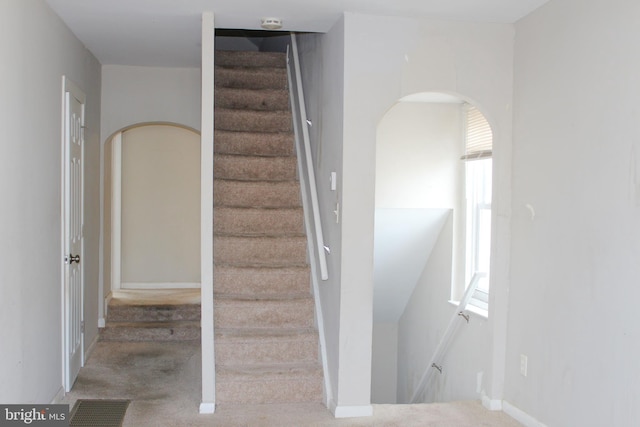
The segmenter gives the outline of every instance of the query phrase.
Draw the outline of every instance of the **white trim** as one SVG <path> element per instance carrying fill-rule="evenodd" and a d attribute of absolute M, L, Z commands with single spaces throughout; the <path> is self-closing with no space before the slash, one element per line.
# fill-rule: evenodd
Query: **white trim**
<path fill-rule="evenodd" d="M 199 407 L 199 413 L 202 414 L 214 414 L 215 412 L 215 403 L 201 403 Z"/>
<path fill-rule="evenodd" d="M 201 283 L 199 282 L 121 282 L 121 289 L 201 289 Z"/>
<path fill-rule="evenodd" d="M 98 318 L 98 327 L 103 329 L 106 325 L 106 321 L 108 314 L 108 309 L 109 303 L 113 297 L 113 293 L 111 291 L 104 299 L 103 306 L 104 308 L 103 313 L 103 317 Z"/>
<path fill-rule="evenodd" d="M 483 393 L 482 396 L 482 404 L 487 410 L 494 411 L 502 411 L 503 409 L 503 403 L 501 400 L 497 399 L 490 399 L 487 395 Z"/>
<path fill-rule="evenodd" d="M 335 418 L 344 418 L 365 417 L 369 417 L 373 415 L 373 405 L 349 406 L 337 406 L 336 407 L 334 403 L 332 406 L 334 406 L 331 410 Z"/>
<path fill-rule="evenodd" d="M 121 202 L 122 180 L 122 132 L 118 132 L 112 137 L 111 176 L 111 291 L 118 290 L 121 288 Z"/>
<path fill-rule="evenodd" d="M 506 414 L 510 416 L 522 424 L 527 427 L 546 427 L 546 425 L 542 423 L 533 417 L 506 401 L 503 401 L 502 404 L 503 410 Z"/>
<path fill-rule="evenodd" d="M 202 402 L 200 406 L 200 413 L 212 413 L 215 409 L 215 362 L 214 339 L 213 250 L 213 182 L 214 128 L 214 91 L 215 29 L 213 12 L 203 12 L 202 17 L 201 64 L 202 74 L 201 99 L 201 210 L 201 310 L 202 392 Z"/>
<path fill-rule="evenodd" d="M 64 388 L 62 387 L 60 387 L 56 394 L 54 396 L 50 403 L 51 404 L 61 404 L 66 394 Z"/>

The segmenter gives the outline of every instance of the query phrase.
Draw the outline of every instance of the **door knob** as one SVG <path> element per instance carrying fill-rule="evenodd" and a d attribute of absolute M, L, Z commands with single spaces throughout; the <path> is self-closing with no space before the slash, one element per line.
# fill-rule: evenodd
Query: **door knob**
<path fill-rule="evenodd" d="M 70 254 L 70 255 L 65 257 L 65 263 L 68 264 L 73 264 L 74 262 L 79 263 L 80 261 L 80 255 L 75 255 Z"/>

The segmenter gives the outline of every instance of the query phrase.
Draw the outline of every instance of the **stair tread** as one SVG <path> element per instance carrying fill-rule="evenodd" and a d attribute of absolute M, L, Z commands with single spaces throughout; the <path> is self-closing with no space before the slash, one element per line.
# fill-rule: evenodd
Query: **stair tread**
<path fill-rule="evenodd" d="M 281 52 L 238 51 L 225 50 L 215 50 L 215 60 L 216 66 L 254 67 L 261 68 L 266 64 L 272 67 L 282 68 L 286 68 L 286 55 Z"/>
<path fill-rule="evenodd" d="M 305 363 L 301 364 L 256 364 L 243 366 L 235 365 L 229 365 L 217 366 L 216 371 L 217 379 L 224 381 L 234 380 L 235 381 L 241 380 L 248 381 L 261 381 L 267 379 L 278 379 L 286 377 L 322 377 L 322 369 L 320 363 Z"/>
<path fill-rule="evenodd" d="M 313 296 L 308 292 L 289 292 L 287 293 L 260 295 L 250 295 L 226 293 L 214 293 L 216 300 L 221 301 L 255 302 L 294 302 L 302 300 L 312 300 Z"/>
<path fill-rule="evenodd" d="M 215 154 L 244 154 L 249 153 L 266 157 L 275 156 L 284 156 L 295 157 L 294 140 L 294 136 L 292 132 L 271 132 L 267 133 L 261 132 L 222 130 L 214 130 L 216 143 L 214 147 Z"/>
<path fill-rule="evenodd" d="M 283 339 L 300 338 L 312 338 L 317 339 L 318 331 L 313 328 L 256 328 L 220 328 L 215 330 L 216 338 L 223 339 L 229 341 L 241 341 L 247 339 L 275 339 L 279 338 Z"/>
<path fill-rule="evenodd" d="M 197 320 L 176 320 L 172 321 L 107 321 L 105 328 L 114 327 L 125 327 L 148 328 L 200 328 L 201 321 Z"/>

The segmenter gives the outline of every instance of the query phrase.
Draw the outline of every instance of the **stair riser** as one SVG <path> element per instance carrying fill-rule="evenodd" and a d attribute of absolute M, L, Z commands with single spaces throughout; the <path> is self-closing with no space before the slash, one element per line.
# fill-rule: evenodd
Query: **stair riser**
<path fill-rule="evenodd" d="M 296 170 L 297 166 L 295 157 L 271 157 L 269 158 L 259 157 L 218 155 L 214 161 L 214 170 L 215 178 L 224 179 L 254 181 L 282 181 L 295 180 L 297 175 Z"/>
<path fill-rule="evenodd" d="M 217 294 L 232 294 L 242 296 L 247 296 L 262 297 L 275 294 L 300 293 L 310 293 L 310 273 L 308 268 L 288 269 L 272 269 L 240 268 L 225 266 L 214 266 L 214 292 Z"/>
<path fill-rule="evenodd" d="M 215 104 L 216 108 L 242 109 L 257 110 L 289 110 L 289 96 L 287 91 L 283 90 L 252 90 L 221 88 L 217 88 L 215 95 Z"/>
<path fill-rule="evenodd" d="M 250 209 L 214 208 L 214 232 L 218 233 L 242 235 L 257 235 L 300 234 L 304 232 L 303 215 L 301 209 Z"/>
<path fill-rule="evenodd" d="M 315 402 L 321 403 L 322 399 L 322 391 L 323 387 L 321 378 L 314 378 L 312 379 L 275 379 L 260 381 L 232 382 L 216 381 L 216 403 L 221 404 L 257 404 L 280 403 Z"/>
<path fill-rule="evenodd" d="M 318 363 L 318 337 L 314 335 L 292 339 L 288 338 L 284 339 L 249 339 L 242 341 L 231 341 L 224 338 L 216 338 L 216 364 L 223 365 L 269 364 L 273 365 L 296 363 Z"/>
<path fill-rule="evenodd" d="M 216 180 L 214 182 L 214 205 L 219 206 L 244 207 L 279 208 L 282 207 L 301 207 L 300 190 L 298 182 L 276 182 L 272 183 L 264 182 L 247 182 Z"/>
<path fill-rule="evenodd" d="M 186 341 L 200 340 L 201 337 L 200 328 L 178 328 L 165 327 L 149 328 L 150 327 L 140 328 L 132 326 L 120 327 L 107 324 L 107 326 L 101 330 L 100 337 L 100 341 L 115 341 L 138 342 L 148 341 L 159 342 Z"/>
<path fill-rule="evenodd" d="M 278 111 L 256 111 L 242 110 L 216 109 L 215 114 L 215 129 L 220 130 L 246 132 L 292 132 L 292 120 L 290 112 Z"/>
<path fill-rule="evenodd" d="M 215 51 L 215 62 L 216 66 L 225 67 L 236 67 L 253 68 L 257 67 L 280 68 L 286 68 L 286 57 L 284 53 L 274 52 L 231 51 Z"/>
<path fill-rule="evenodd" d="M 300 237 L 263 238 L 253 237 L 214 237 L 214 259 L 216 263 L 221 264 L 265 266 L 276 265 L 301 265 L 306 263 L 306 238 Z"/>
<path fill-rule="evenodd" d="M 313 300 L 275 301 L 231 301 L 215 300 L 215 306 L 214 315 L 217 328 L 248 328 L 252 329 L 269 328 L 310 328 L 314 326 L 314 311 Z"/>
<path fill-rule="evenodd" d="M 108 322 L 155 321 L 199 321 L 201 312 L 200 305 L 191 304 L 179 306 L 141 306 L 119 305 L 109 305 L 108 316 Z"/>
<path fill-rule="evenodd" d="M 295 155 L 293 134 L 289 133 L 268 133 L 236 132 L 216 130 L 214 136 L 215 140 L 214 149 L 216 154 L 229 154 L 246 155 L 269 156 L 291 156 Z"/>
<path fill-rule="evenodd" d="M 287 89 L 287 75 L 285 69 L 265 68 L 258 69 L 224 68 L 216 67 L 215 72 L 215 83 L 217 87 L 222 87 L 238 89 L 248 89 L 252 90 L 271 89 L 282 90 Z"/>

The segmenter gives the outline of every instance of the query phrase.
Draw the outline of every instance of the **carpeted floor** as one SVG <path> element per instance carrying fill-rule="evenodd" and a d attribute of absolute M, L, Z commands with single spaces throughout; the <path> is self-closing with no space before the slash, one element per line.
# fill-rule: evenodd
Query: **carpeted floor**
<path fill-rule="evenodd" d="M 463 402 L 410 405 L 374 405 L 374 416 L 365 418 L 335 419 L 322 404 L 266 405 L 220 405 L 213 415 L 198 415 L 201 388 L 200 375 L 200 347 L 198 342 L 164 343 L 142 342 L 99 342 L 86 365 L 81 371 L 76 383 L 63 402 L 73 405 L 77 399 L 131 399 L 124 421 L 124 426 L 137 427 L 151 426 L 184 427 L 194 426 L 255 427 L 348 426 L 390 426 L 477 427 L 481 426 L 502 427 L 513 427 L 521 425 L 504 413 L 487 411 L 477 402 Z"/>

